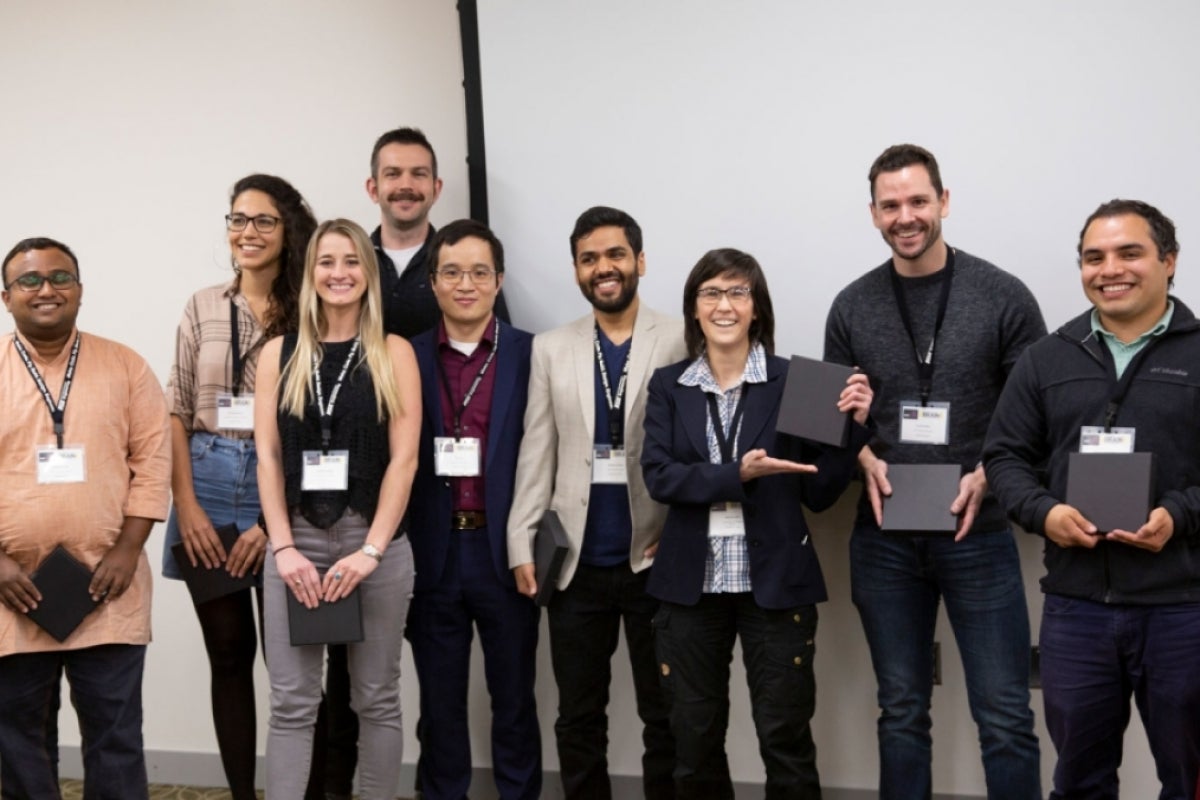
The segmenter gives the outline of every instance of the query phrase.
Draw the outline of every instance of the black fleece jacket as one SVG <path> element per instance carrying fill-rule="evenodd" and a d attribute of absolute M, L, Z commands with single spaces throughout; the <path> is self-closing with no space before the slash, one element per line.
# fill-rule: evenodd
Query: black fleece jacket
<path fill-rule="evenodd" d="M 1113 426 L 1136 428 L 1136 451 L 1155 453 L 1157 469 L 1156 506 L 1164 507 L 1174 522 L 1174 533 L 1161 552 L 1154 553 L 1117 542 L 1100 541 L 1095 548 L 1063 548 L 1046 538 L 1044 556 L 1047 573 L 1040 583 L 1044 592 L 1108 603 L 1150 605 L 1200 601 L 1200 320 L 1177 298 L 1169 329 L 1127 368 L 1136 372 Z M 1090 328 L 1090 310 L 1025 350 L 1009 377 L 988 430 L 983 454 L 989 485 L 1013 521 L 1028 531 L 1042 535 L 1048 511 L 1065 497 L 1069 454 L 1078 450 L 1081 426 L 1103 425 L 1116 374 L 1108 348 Z"/>

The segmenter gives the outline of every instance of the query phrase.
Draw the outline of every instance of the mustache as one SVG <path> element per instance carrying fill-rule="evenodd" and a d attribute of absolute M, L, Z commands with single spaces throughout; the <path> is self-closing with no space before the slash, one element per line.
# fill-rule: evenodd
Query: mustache
<path fill-rule="evenodd" d="M 417 202 L 422 202 L 426 199 L 423 194 L 410 190 L 401 190 L 390 194 L 385 198 L 389 202 L 395 202 L 405 200 Z"/>
<path fill-rule="evenodd" d="M 609 280 L 616 280 L 623 285 L 625 281 L 623 274 L 615 270 L 610 272 L 596 276 L 591 280 L 590 285 L 594 287 L 600 283 Z"/>

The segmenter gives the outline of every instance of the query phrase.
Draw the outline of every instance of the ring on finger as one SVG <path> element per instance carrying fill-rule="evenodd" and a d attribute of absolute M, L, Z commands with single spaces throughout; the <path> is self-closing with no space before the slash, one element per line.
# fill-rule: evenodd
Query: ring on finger
<path fill-rule="evenodd" d="M 333 574 L 333 579 L 336 580 L 340 581 L 343 577 L 342 572 L 338 571 Z"/>

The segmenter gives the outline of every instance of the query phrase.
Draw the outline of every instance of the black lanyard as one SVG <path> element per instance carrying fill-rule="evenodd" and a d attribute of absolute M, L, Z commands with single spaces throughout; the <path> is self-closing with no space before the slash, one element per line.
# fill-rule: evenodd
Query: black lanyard
<path fill-rule="evenodd" d="M 890 269 L 891 282 L 903 324 L 911 343 L 918 371 L 920 400 L 922 406 L 927 405 L 931 394 L 934 366 L 935 344 L 946 315 L 954 268 L 954 250 L 948 247 L 934 329 L 927 352 L 923 357 L 918 348 L 913 329 L 910 310 L 906 301 L 902 280 L 896 270 L 893 262 Z"/>
<path fill-rule="evenodd" d="M 486 373 L 495 358 L 499 348 L 499 321 L 498 316 L 495 320 L 493 336 L 493 345 L 491 351 L 470 385 L 459 406 L 455 407 L 454 395 L 440 357 L 437 361 L 437 368 L 442 381 L 446 396 L 454 410 L 454 418 L 453 422 L 454 438 L 457 440 L 461 438 L 461 424 L 462 416 L 474 396 Z"/>
<path fill-rule="evenodd" d="M 730 421 L 728 439 L 722 424 L 716 394 L 706 393 L 711 418 L 723 463 L 731 463 L 734 459 L 734 442 L 738 434 L 749 384 L 743 384 L 740 396 Z"/>
<path fill-rule="evenodd" d="M 230 300 L 231 324 L 231 342 L 232 372 L 231 391 L 234 396 L 239 396 L 244 383 L 245 361 L 252 354 L 265 342 L 265 336 L 260 336 L 257 341 L 253 343 L 248 352 L 243 356 L 241 351 L 239 317 L 239 310 L 231 297 Z"/>
<path fill-rule="evenodd" d="M 81 338 L 78 332 L 71 349 L 59 399 L 56 403 L 39 371 L 18 337 L 14 335 L 13 342 L 28 371 L 42 395 L 52 419 L 58 449 L 64 449 L 64 414 L 76 366 Z"/>
<path fill-rule="evenodd" d="M 593 342 L 596 362 L 599 372 L 608 410 L 608 422 L 611 446 L 618 449 L 623 446 L 624 418 L 623 420 L 624 402 L 629 366 L 629 359 L 632 348 L 627 352 L 617 386 L 615 396 L 612 392 L 606 364 L 600 344 L 600 333 L 598 323 L 594 328 Z"/>
<path fill-rule="evenodd" d="M 1162 339 L 1162 335 L 1155 337 L 1138 352 L 1127 366 L 1121 377 L 1113 383 L 1105 413 L 1104 428 L 1106 432 L 1110 431 L 1133 381 L 1134 376 L 1144 362 L 1147 355 Z M 1100 345 L 1108 349 L 1104 342 L 1100 340 L 1100 334 L 1095 334 Z"/>
<path fill-rule="evenodd" d="M 338 376 L 337 381 L 330 394 L 328 405 L 324 404 L 321 378 L 320 373 L 320 362 L 314 352 L 313 357 L 313 377 L 315 397 L 320 418 L 322 445 L 323 452 L 328 453 L 332 432 L 332 415 L 335 403 L 346 374 L 352 363 L 360 347 L 360 339 L 356 338 Z"/>

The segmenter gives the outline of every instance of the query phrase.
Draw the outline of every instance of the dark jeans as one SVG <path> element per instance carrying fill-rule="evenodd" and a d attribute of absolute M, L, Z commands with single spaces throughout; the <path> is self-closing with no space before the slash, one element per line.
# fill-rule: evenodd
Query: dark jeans
<path fill-rule="evenodd" d="M 548 611 L 552 663 L 559 694 L 559 707 L 555 728 L 564 793 L 567 800 L 608 800 L 613 796 L 607 769 L 608 720 L 606 714 L 611 676 L 611 658 L 616 649 L 622 619 L 630 657 L 639 717 L 643 723 L 643 787 L 646 800 L 668 800 L 673 797 L 674 742 L 670 730 L 666 701 L 658 679 L 651 624 L 658 602 L 645 593 L 647 571 L 635 575 L 627 564 L 610 567 L 596 567 L 580 564 L 569 586 L 553 595 Z"/>
<path fill-rule="evenodd" d="M 320 754 L 314 753 L 314 770 L 318 762 L 323 773 L 325 791 L 336 797 L 350 798 L 357 766 L 359 725 L 357 716 L 351 706 L 351 686 L 346 645 L 328 645 L 327 650 L 326 686 L 319 714 L 317 737 L 314 741 L 314 750 L 321 749 L 322 740 L 325 746 Z"/>
<path fill-rule="evenodd" d="M 0 659 L 0 796 L 6 800 L 55 800 L 59 799 L 57 718 L 60 681 L 65 670 L 81 731 L 84 772 L 84 800 L 134 800 L 148 797 L 146 768 L 143 754 L 141 694 L 145 647 L 138 645 L 103 645 L 84 649 L 8 655 Z"/>
<path fill-rule="evenodd" d="M 483 652 L 484 673 L 491 702 L 491 751 L 495 783 L 501 800 L 537 800 L 542 792 L 541 742 L 534 690 L 540 613 L 533 601 L 500 581 L 496 574 L 487 530 L 451 531 L 445 570 L 434 589 L 414 594 L 405 635 L 409 638 L 419 681 L 421 707 L 418 734 L 421 748 L 418 770 L 424 800 L 460 800 L 466 796 L 473 776 L 467 700 L 473 632 L 477 627 Z"/>
<path fill-rule="evenodd" d="M 654 620 L 655 640 L 676 743 L 676 797 L 700 800 L 733 800 L 734 796 L 725 748 L 729 711 L 730 664 L 735 637 L 740 637 L 760 752 L 766 771 L 766 800 L 819 800 L 821 795 L 810 723 L 816 706 L 813 661 L 817 614 L 815 606 L 807 605 L 791 609 L 769 610 L 759 607 L 750 593 L 704 594 L 694 607 L 663 603 Z"/>
<path fill-rule="evenodd" d="M 1195 795 L 1200 757 L 1200 603 L 1144 606 L 1112 606 L 1050 594 L 1045 599 L 1040 637 L 1041 669 L 1047 727 L 1058 754 L 1051 799 L 1118 798 L 1118 770 L 1122 757 L 1123 736 L 1131 714 L 1131 693 L 1140 713 L 1162 787 L 1159 800 L 1189 800 Z"/>
<path fill-rule="evenodd" d="M 881 800 L 930 797 L 932 744 L 930 708 L 933 684 L 932 646 L 939 602 L 942 598 L 962 657 L 970 711 L 978 727 L 988 797 L 994 800 L 1041 800 L 1040 756 L 1029 695 L 1030 629 L 1018 555 L 1011 531 L 974 532 L 958 543 L 950 537 L 899 537 L 880 533 L 873 522 L 856 524 L 850 544 L 852 596 L 863 623 L 878 684 Z"/>

